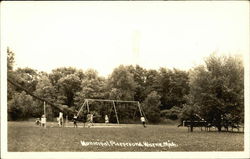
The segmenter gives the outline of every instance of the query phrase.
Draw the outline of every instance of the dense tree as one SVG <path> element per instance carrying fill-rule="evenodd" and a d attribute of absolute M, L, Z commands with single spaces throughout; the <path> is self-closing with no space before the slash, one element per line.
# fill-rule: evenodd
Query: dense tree
<path fill-rule="evenodd" d="M 8 119 L 11 120 L 26 119 L 35 114 L 32 112 L 35 112 L 34 108 L 34 104 L 33 100 L 31 96 L 26 94 L 25 92 L 20 92 L 22 93 L 15 93 L 12 98 L 12 99 L 8 101 Z"/>
<path fill-rule="evenodd" d="M 145 91 L 146 87 L 146 75 L 147 71 L 138 65 L 137 64 L 134 68 L 134 66 L 131 65 L 129 66 L 128 67 L 129 72 L 133 75 L 133 77 L 135 84 L 135 89 L 134 100 L 142 102 L 146 97 Z"/>
<path fill-rule="evenodd" d="M 148 116 L 146 116 L 148 121 L 154 123 L 156 123 L 160 121 L 160 105 L 161 105 L 160 101 L 160 97 L 156 91 L 152 91 L 147 97 L 144 101 L 142 105 L 144 110 L 145 110 L 145 114 Z"/>
<path fill-rule="evenodd" d="M 188 72 L 176 69 L 161 68 L 158 70 L 146 70 L 138 65 L 134 66 L 127 66 L 121 65 L 113 70 L 112 74 L 107 78 L 100 77 L 96 71 L 91 69 L 84 72 L 80 69 L 69 67 L 63 67 L 52 70 L 52 73 L 38 72 L 31 68 L 18 68 L 14 71 L 15 54 L 9 49 L 7 49 L 8 78 L 20 85 L 33 95 L 28 95 L 19 87 L 14 86 L 8 81 L 8 112 L 10 119 L 16 120 L 31 117 L 40 117 L 43 112 L 43 101 L 30 97 L 35 95 L 68 110 L 78 110 L 83 103 L 84 99 L 89 98 L 114 99 L 121 100 L 135 100 L 141 102 L 148 120 L 153 123 L 160 122 L 161 118 L 188 120 L 195 120 L 195 116 L 200 116 L 209 122 L 215 125 L 220 130 L 225 123 L 230 124 L 238 124 L 244 121 L 244 69 L 241 57 L 219 57 L 212 55 L 205 60 L 205 65 L 198 66 Z M 116 103 L 118 113 L 120 120 L 127 123 L 133 120 L 133 115 L 136 111 L 137 105 Z M 99 102 L 91 102 L 91 111 L 95 112 L 96 116 L 100 116 L 100 122 L 105 114 L 112 114 L 111 108 L 111 104 Z M 60 111 L 48 106 L 48 113 L 52 117 Z M 113 116 L 111 120 L 115 121 L 114 111 Z"/>
<path fill-rule="evenodd" d="M 161 117 L 169 119 L 175 120 L 179 119 L 179 114 L 181 113 L 182 109 L 182 108 L 175 106 L 170 109 L 167 109 L 161 110 Z"/>
<path fill-rule="evenodd" d="M 186 102 L 183 97 L 189 93 L 188 75 L 189 74 L 184 71 L 182 71 L 175 69 L 172 70 L 164 68 L 160 68 L 159 74 L 157 79 L 158 83 L 158 88 L 156 89 L 161 97 L 161 101 L 162 105 L 161 108 L 162 110 L 166 109 L 170 109 L 174 106 L 180 107 Z"/>
<path fill-rule="evenodd" d="M 15 56 L 14 52 L 9 49 L 11 48 L 7 48 L 7 68 L 8 72 L 11 71 L 13 71 L 15 60 Z"/>
<path fill-rule="evenodd" d="M 38 74 L 40 75 L 36 88 L 35 95 L 36 95 L 44 99 L 52 103 L 58 104 L 62 103 L 57 101 L 56 91 L 48 77 L 48 74 L 42 72 Z M 48 103 L 47 106 L 47 114 L 46 112 L 47 118 L 53 119 L 58 113 L 59 110 L 55 109 L 51 106 Z M 39 114 L 43 114 L 43 109 L 40 108 L 43 108 L 43 101 L 35 100 L 36 105 L 40 107 L 39 111 L 41 112 L 37 113 L 39 117 Z"/>
<path fill-rule="evenodd" d="M 119 92 L 119 99 L 124 100 L 134 100 L 134 99 L 136 84 L 134 80 L 133 74 L 129 72 L 128 68 L 122 65 L 121 65 L 117 68 L 115 68 L 108 80 L 108 89 L 109 87 L 111 91 L 110 95 L 110 99 L 112 99 L 117 98 L 116 93 L 114 94 L 113 95 L 112 91 Z M 116 96 L 113 96 L 114 95 Z"/>
<path fill-rule="evenodd" d="M 103 78 L 98 76 L 98 75 L 97 71 L 93 70 L 90 69 L 85 72 L 85 78 L 82 80 L 81 85 L 81 90 L 77 92 L 75 98 L 74 97 L 75 103 L 75 109 L 77 110 L 81 107 L 84 102 L 84 99 L 88 98 L 101 99 L 106 98 L 105 95 L 107 96 L 106 89 L 106 80 Z M 91 107 L 93 111 L 95 110 L 97 116 L 97 113 L 100 114 L 101 108 L 101 107 L 96 106 L 100 103 L 93 103 L 92 102 Z"/>
<path fill-rule="evenodd" d="M 76 92 L 80 90 L 81 89 L 80 85 L 81 87 L 81 82 L 79 77 L 78 76 L 74 74 L 70 74 L 70 75 L 65 76 L 61 78 L 58 82 L 58 84 L 60 88 L 59 90 L 63 93 L 61 94 L 64 95 L 65 99 L 64 99 L 62 104 L 68 105 L 69 106 L 73 106 L 74 104 L 74 99 Z"/>
<path fill-rule="evenodd" d="M 81 84 L 82 90 L 81 92 L 80 92 L 82 96 L 80 97 L 85 98 L 103 98 L 104 96 L 105 82 L 106 82 L 104 78 L 99 77 L 97 72 L 93 70 L 89 70 L 85 72 L 85 76 L 86 76 L 84 80 L 83 80 Z"/>
<path fill-rule="evenodd" d="M 19 68 L 16 70 L 15 71 L 15 81 L 22 86 L 31 92 L 34 92 L 36 90 L 36 86 L 38 82 L 38 75 L 37 71 L 31 68 L 25 67 L 27 68 Z M 21 90 L 17 90 L 18 92 L 23 91 Z"/>
<path fill-rule="evenodd" d="M 48 76 L 53 86 L 54 87 L 57 98 L 58 103 L 63 104 L 61 105 L 66 105 L 70 107 L 74 106 L 74 99 L 76 95 L 76 91 L 77 92 L 81 90 L 81 82 L 85 76 L 82 70 L 78 70 L 74 68 L 70 67 L 63 67 L 51 71 L 53 72 Z"/>
<path fill-rule="evenodd" d="M 183 107 L 179 115 L 179 118 L 181 121 L 186 120 L 192 120 L 197 119 L 197 114 L 200 118 L 199 114 L 201 114 L 201 110 L 200 108 L 195 102 L 194 96 L 193 96 L 190 94 L 184 97 L 186 101 L 185 105 L 184 103 L 183 106 Z"/>
<path fill-rule="evenodd" d="M 161 109 L 168 109 L 172 108 L 170 106 L 171 103 L 170 102 L 171 98 L 170 95 L 173 88 L 171 85 L 171 81 L 172 71 L 169 69 L 164 68 L 160 68 L 159 73 L 159 75 L 157 79 L 158 79 L 158 88 L 157 90 L 159 94 L 161 97 L 161 105 L 162 103 Z"/>
<path fill-rule="evenodd" d="M 126 66 L 120 65 L 119 67 L 115 68 L 110 77 L 108 78 L 107 83 L 107 90 L 109 94 L 109 98 L 111 99 L 124 100 L 135 100 L 136 92 L 136 88 L 140 88 L 139 87 L 138 83 L 135 82 L 135 78 L 136 70 L 133 66 Z M 123 122 L 128 122 L 128 119 L 131 120 L 131 115 L 134 113 L 129 111 L 135 110 L 134 109 L 135 105 L 131 104 L 128 104 L 116 103 L 117 111 L 119 115 L 119 119 Z"/>
<path fill-rule="evenodd" d="M 62 68 L 58 68 L 51 71 L 53 72 L 49 74 L 49 79 L 50 79 L 53 86 L 57 86 L 58 81 L 62 78 L 68 75 L 70 75 L 74 74 L 79 77 L 80 81 L 81 80 L 84 78 L 84 74 L 82 70 L 79 70 L 75 68 L 71 67 L 60 67 Z"/>
<path fill-rule="evenodd" d="M 182 124 L 184 120 L 185 121 L 189 121 L 190 123 L 190 130 L 192 133 L 194 124 L 193 122 L 196 121 L 202 121 L 200 120 L 204 121 L 204 120 L 200 115 L 202 110 L 196 102 L 195 104 L 195 101 L 194 96 L 193 96 L 190 94 L 184 97 L 186 101 L 186 102 L 183 106 L 179 114 L 179 119 Z"/>
<path fill-rule="evenodd" d="M 212 123 L 221 131 L 222 124 L 227 118 L 226 116 L 231 115 L 231 124 L 238 124 L 243 117 L 241 115 L 244 110 L 244 70 L 243 66 L 242 61 L 239 57 L 217 57 L 216 55 L 212 55 L 205 60 L 206 65 L 204 66 L 197 67 L 191 71 L 190 78 L 191 95 L 193 96 L 194 101 L 200 108 L 200 112 L 203 117 L 208 121 Z"/>
<path fill-rule="evenodd" d="M 186 71 L 182 71 L 177 69 L 173 69 L 170 83 L 171 91 L 169 96 L 171 97 L 170 100 L 170 106 L 174 106 L 181 107 L 184 103 L 185 105 L 186 101 L 184 97 L 185 96 L 189 94 L 189 80 L 188 73 Z"/>
<path fill-rule="evenodd" d="M 159 90 L 159 82 L 158 80 L 159 76 L 159 72 L 156 70 L 151 69 L 147 71 L 146 72 L 145 90 L 145 94 L 147 95 L 149 94 L 153 91 L 155 91 Z"/>

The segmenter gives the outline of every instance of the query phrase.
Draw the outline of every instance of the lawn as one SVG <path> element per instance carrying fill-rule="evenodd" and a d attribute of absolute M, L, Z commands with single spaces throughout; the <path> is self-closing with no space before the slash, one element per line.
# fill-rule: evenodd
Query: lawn
<path fill-rule="evenodd" d="M 8 122 L 8 151 L 13 152 L 46 152 L 50 151 L 54 152 L 56 151 L 79 152 L 96 152 L 117 151 L 121 152 L 130 151 L 146 152 L 173 151 L 244 151 L 244 133 L 221 132 L 211 131 L 209 132 L 201 131 L 197 127 L 192 133 L 187 131 L 187 128 L 182 127 L 178 128 L 174 125 L 148 125 L 147 128 L 143 128 L 142 125 L 122 125 L 118 127 L 109 126 L 105 127 L 98 126 L 90 128 L 85 127 L 77 128 L 72 128 L 68 127 L 62 128 L 57 127 L 56 124 L 49 123 L 46 129 L 36 126 L 35 126 L 33 122 Z M 165 142 L 172 143 L 176 146 L 160 146 L 156 144 L 153 146 L 133 146 L 132 143 L 148 143 L 150 144 L 159 143 L 163 144 Z M 91 144 L 83 146 L 81 141 L 85 143 L 103 143 L 112 142 L 118 143 L 121 145 L 91 145 Z"/>

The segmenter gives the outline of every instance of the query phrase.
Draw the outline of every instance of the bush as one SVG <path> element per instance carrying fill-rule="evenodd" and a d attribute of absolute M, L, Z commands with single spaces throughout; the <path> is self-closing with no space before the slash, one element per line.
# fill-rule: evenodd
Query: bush
<path fill-rule="evenodd" d="M 176 120 L 179 118 L 179 115 L 182 109 L 179 107 L 175 106 L 170 109 L 166 110 L 162 110 L 161 113 L 161 117 L 163 117 L 167 119 Z"/>
<path fill-rule="evenodd" d="M 8 102 L 8 115 L 9 115 L 8 119 L 11 120 L 26 119 L 32 116 L 33 106 L 33 98 L 29 95 L 28 95 L 24 92 L 20 92 L 22 93 L 16 93 L 14 94 L 12 99 Z"/>

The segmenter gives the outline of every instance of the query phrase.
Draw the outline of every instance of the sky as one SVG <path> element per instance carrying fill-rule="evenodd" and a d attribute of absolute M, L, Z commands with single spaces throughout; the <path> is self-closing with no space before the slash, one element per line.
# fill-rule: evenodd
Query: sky
<path fill-rule="evenodd" d="M 8 2 L 4 1 L 1 5 L 1 17 L 2 41 L 16 54 L 15 67 L 29 67 L 41 71 L 49 72 L 53 69 L 60 67 L 66 67 L 71 66 L 80 69 L 86 70 L 90 68 L 97 70 L 101 76 L 106 76 L 111 74 L 113 69 L 121 64 L 126 65 L 139 65 L 147 69 L 158 69 L 161 67 L 187 70 L 204 62 L 204 58 L 215 52 L 219 55 L 249 54 L 249 3 L 246 1 L 219 2 L 209 1 L 203 2 L 199 1 L 179 2 L 85 2 L 34 2 Z"/>

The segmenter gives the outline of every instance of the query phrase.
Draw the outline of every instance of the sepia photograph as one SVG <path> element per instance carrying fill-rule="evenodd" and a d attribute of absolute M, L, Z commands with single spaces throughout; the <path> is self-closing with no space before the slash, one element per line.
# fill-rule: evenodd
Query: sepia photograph
<path fill-rule="evenodd" d="M 90 2 L 82 1 L 2 1 L 1 6 L 1 158 L 137 158 L 249 158 L 249 31 L 249 1 L 180 1 L 158 2 L 133 2 L 125 1 L 121 2 L 107 1 Z"/>

